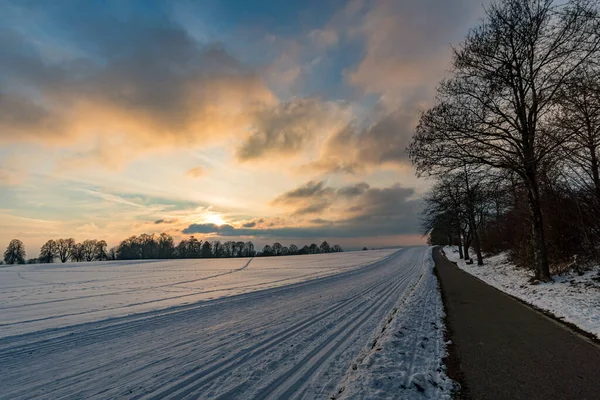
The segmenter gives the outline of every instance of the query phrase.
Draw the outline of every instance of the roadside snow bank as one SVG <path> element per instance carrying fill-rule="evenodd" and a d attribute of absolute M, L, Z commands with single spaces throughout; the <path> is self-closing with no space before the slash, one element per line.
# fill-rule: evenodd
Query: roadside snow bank
<path fill-rule="evenodd" d="M 460 268 L 502 291 L 520 299 L 534 306 L 554 314 L 558 318 L 570 323 L 600 338 L 600 267 L 596 267 L 581 276 L 574 274 L 553 277 L 553 282 L 534 285 L 529 284 L 530 273 L 522 269 L 518 269 L 508 261 L 505 253 L 490 257 L 484 260 L 485 265 L 481 266 L 474 265 L 467 265 L 464 260 L 461 260 L 455 247 L 446 246 L 444 250 L 448 259 L 457 263 Z"/>
<path fill-rule="evenodd" d="M 368 348 L 364 349 L 351 366 L 335 394 L 329 398 L 334 399 L 414 399 L 424 398 L 450 399 L 456 383 L 447 377 L 442 360 L 446 353 L 443 305 L 437 279 L 433 273 L 434 264 L 430 248 L 422 258 L 422 275 L 406 296 L 400 299 L 379 331 L 379 335 L 370 340 Z"/>

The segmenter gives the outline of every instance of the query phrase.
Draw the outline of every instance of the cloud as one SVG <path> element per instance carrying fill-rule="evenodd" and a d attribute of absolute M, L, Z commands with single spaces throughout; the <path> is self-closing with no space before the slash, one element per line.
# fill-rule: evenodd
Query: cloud
<path fill-rule="evenodd" d="M 190 178 L 199 178 L 205 175 L 206 174 L 206 170 L 202 167 L 198 166 L 200 167 L 195 167 L 190 169 L 187 171 L 186 171 L 185 175 Z"/>
<path fill-rule="evenodd" d="M 420 200 L 414 198 L 415 194 L 414 189 L 404 187 L 398 184 L 381 188 L 373 187 L 363 182 L 337 188 L 326 186 L 324 181 L 311 181 L 295 189 L 289 191 L 277 197 L 272 204 L 281 206 L 286 211 L 282 217 L 268 219 L 264 218 L 243 222 L 239 225 L 229 224 L 219 226 L 211 223 L 191 224 L 181 231 L 185 234 L 202 234 L 225 237 L 238 236 L 272 238 L 311 238 L 315 239 L 328 237 L 355 238 L 372 236 L 383 237 L 414 234 L 420 233 L 418 215 L 421 205 Z"/>
<path fill-rule="evenodd" d="M 298 98 L 272 106 L 266 106 L 256 111 L 253 122 L 250 128 L 251 134 L 236 151 L 238 159 L 244 161 L 257 159 L 268 156 L 274 157 L 287 156 L 297 153 L 314 143 L 315 139 L 319 137 L 326 137 L 335 132 L 346 124 L 350 116 L 342 103 L 334 102 L 324 102 L 316 98 Z"/>
<path fill-rule="evenodd" d="M 292 216 L 300 216 L 310 214 L 320 213 L 327 209 L 332 203 L 325 199 L 321 199 L 316 202 L 302 207 L 297 209 L 293 212 Z"/>
<path fill-rule="evenodd" d="M 217 225 L 213 223 L 205 223 L 203 224 L 191 224 L 186 228 L 182 230 L 182 233 L 187 234 L 195 234 L 199 233 L 204 234 L 220 233 L 220 234 L 229 236 L 230 233 L 236 230 L 233 226 L 227 224 L 221 225 Z"/>
<path fill-rule="evenodd" d="M 321 198 L 330 194 L 335 193 L 333 189 L 325 186 L 327 182 L 323 181 L 310 181 L 297 188 L 287 192 L 277 197 L 273 202 L 273 204 L 282 203 L 288 203 L 297 201 L 298 199 L 302 200 L 312 198 Z"/>
<path fill-rule="evenodd" d="M 176 219 L 159 219 L 154 221 L 154 224 L 172 224 L 178 222 L 178 220 Z"/>
<path fill-rule="evenodd" d="M 320 158 L 306 165 L 312 169 L 319 171 L 348 173 L 353 174 L 360 172 L 369 167 L 373 168 L 385 165 L 392 165 L 398 167 L 408 167 L 410 163 L 405 150 L 409 144 L 418 119 L 418 114 L 414 110 L 406 111 L 399 109 L 381 117 L 373 124 L 362 129 L 354 124 L 350 124 L 330 137 L 325 144 Z"/>
<path fill-rule="evenodd" d="M 353 197 L 361 195 L 370 188 L 370 185 L 365 182 L 361 182 L 351 186 L 342 187 L 337 190 L 337 194 L 341 196 L 348 197 Z"/>
<path fill-rule="evenodd" d="M 0 142 L 35 142 L 77 148 L 76 160 L 92 159 L 105 164 L 122 162 L 141 152 L 159 148 L 205 145 L 227 137 L 234 137 L 244 133 L 244 127 L 251 124 L 258 110 L 278 102 L 257 73 L 230 55 L 219 45 L 197 42 L 183 29 L 169 20 L 147 21 L 141 17 L 123 22 L 118 16 L 104 11 L 89 20 L 90 27 L 80 23 L 61 24 L 60 16 L 53 15 L 53 29 L 69 29 L 62 33 L 82 50 L 75 56 L 49 59 L 39 39 L 5 26 L 0 31 Z"/>
<path fill-rule="evenodd" d="M 326 48 L 334 46 L 338 43 L 339 39 L 338 33 L 332 29 L 315 29 L 309 32 L 308 37 L 313 41 L 320 47 Z"/>
<path fill-rule="evenodd" d="M 481 3 L 470 0 L 459 0 L 450 2 L 435 0 L 408 0 L 399 2 L 394 0 L 382 0 L 377 2 L 369 3 L 358 1 L 359 6 L 355 5 L 350 6 L 344 11 L 350 15 L 338 29 L 344 30 L 349 37 L 365 41 L 365 55 L 357 66 L 346 71 L 346 80 L 353 86 L 365 93 L 382 95 L 382 101 L 394 110 L 407 97 L 430 94 L 435 86 L 431 83 L 440 79 L 448 68 L 451 54 L 450 43 L 462 38 L 465 33 L 465 24 L 481 11 Z"/>

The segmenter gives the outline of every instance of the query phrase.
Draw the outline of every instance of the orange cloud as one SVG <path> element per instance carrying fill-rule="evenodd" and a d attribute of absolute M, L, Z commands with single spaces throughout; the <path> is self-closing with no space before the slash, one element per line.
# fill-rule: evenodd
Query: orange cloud
<path fill-rule="evenodd" d="M 206 174 L 206 170 L 202 167 L 196 167 L 189 169 L 185 174 L 187 177 L 192 178 L 199 178 L 205 175 Z"/>

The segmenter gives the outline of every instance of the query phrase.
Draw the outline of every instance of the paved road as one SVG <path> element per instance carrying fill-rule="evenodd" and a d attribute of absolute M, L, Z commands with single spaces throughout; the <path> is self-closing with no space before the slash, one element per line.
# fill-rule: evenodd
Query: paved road
<path fill-rule="evenodd" d="M 373 333 L 390 313 L 396 303 L 409 294 L 425 268 L 423 258 L 426 247 L 401 250 L 369 266 L 341 274 L 293 285 L 153 312 L 0 339 L 0 399 L 56 399 L 60 398 L 95 399 L 119 398 L 136 399 L 196 399 L 200 398 L 247 399 L 291 398 L 324 399 L 332 392 Z"/>
<path fill-rule="evenodd" d="M 528 399 L 570 399 L 585 400 L 600 399 L 600 347 L 540 313 L 484 283 L 461 270 L 434 249 L 434 256 L 448 313 L 448 323 L 459 361 L 460 372 L 464 379 L 464 398 L 477 399 Z"/>

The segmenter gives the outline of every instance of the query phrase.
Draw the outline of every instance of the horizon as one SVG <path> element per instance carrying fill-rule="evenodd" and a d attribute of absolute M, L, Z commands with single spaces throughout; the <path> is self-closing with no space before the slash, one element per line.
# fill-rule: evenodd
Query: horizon
<path fill-rule="evenodd" d="M 330 1 L 255 2 L 251 5 L 242 1 L 190 3 L 186 1 L 57 3 L 0 1 L 2 18 L 0 76 L 0 243 L 4 247 L 13 237 L 24 241 L 29 256 L 35 255 L 46 240 L 72 236 L 77 241 L 101 238 L 113 246 L 132 235 L 166 232 L 178 240 L 193 235 L 212 240 L 250 240 L 256 243 L 315 243 L 325 240 L 349 248 L 402 246 L 424 244 L 418 214 L 429 182 L 416 178 L 405 151 L 421 111 L 433 103 L 436 82 L 443 78 L 451 60 L 451 44 L 461 40 L 483 11 L 480 1 L 462 0 L 449 5 L 441 1 Z"/>

